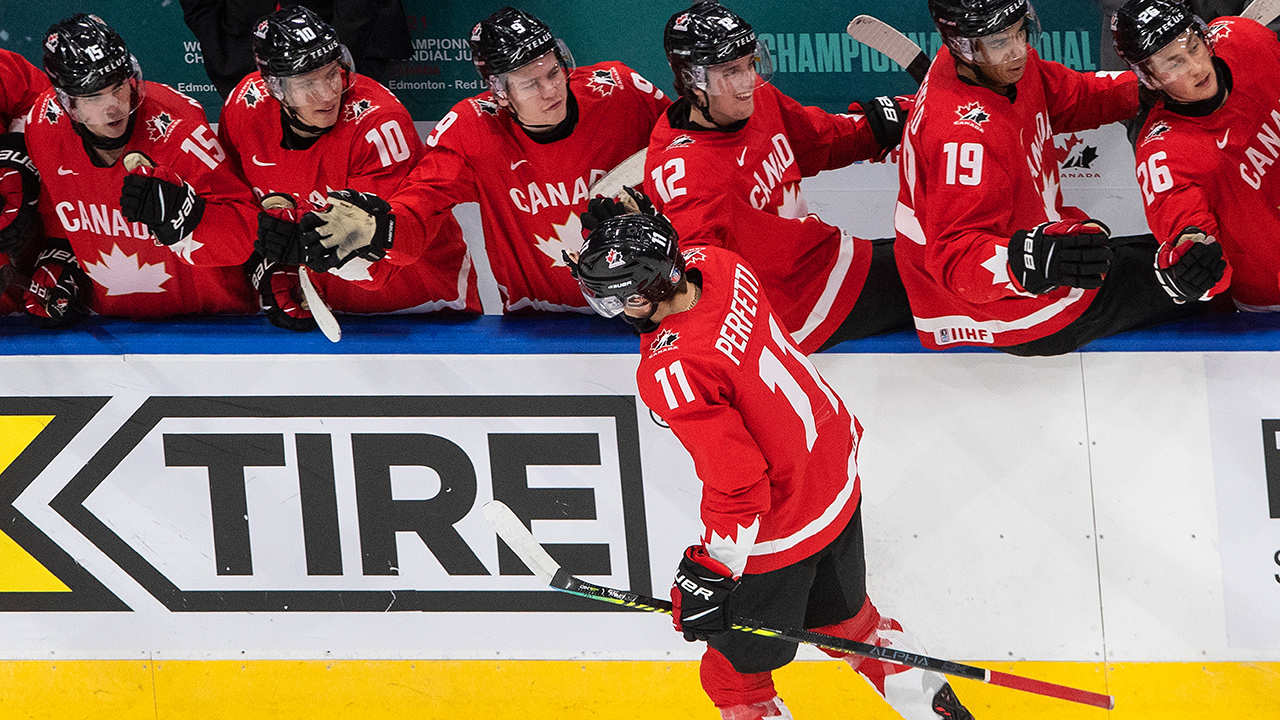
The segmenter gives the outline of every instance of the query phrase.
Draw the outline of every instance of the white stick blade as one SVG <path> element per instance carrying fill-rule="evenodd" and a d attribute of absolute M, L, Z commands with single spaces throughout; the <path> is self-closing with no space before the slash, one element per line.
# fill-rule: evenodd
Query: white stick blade
<path fill-rule="evenodd" d="M 1241 14 L 1241 16 L 1258 22 L 1264 25 L 1270 24 L 1273 21 L 1280 15 L 1280 0 L 1254 0 Z"/>
<path fill-rule="evenodd" d="M 543 583 L 549 584 L 560 566 L 537 541 L 523 523 L 507 505 L 495 500 L 482 505 L 482 514 L 498 535 L 516 554 Z"/>
<path fill-rule="evenodd" d="M 589 188 L 588 196 L 593 198 L 598 195 L 610 198 L 616 197 L 622 192 L 624 187 L 632 187 L 642 185 L 644 178 L 643 174 L 648 148 L 644 148 L 625 159 Z"/>
<path fill-rule="evenodd" d="M 340 342 L 341 337 L 341 328 L 335 316 L 321 297 L 311 281 L 307 267 L 299 265 L 299 282 L 310 311 L 319 328 L 327 339 L 334 343 Z"/>
<path fill-rule="evenodd" d="M 921 48 L 899 31 L 880 20 L 868 15 L 859 15 L 852 20 L 847 27 L 847 35 L 882 53 L 904 68 L 910 65 L 921 52 Z"/>

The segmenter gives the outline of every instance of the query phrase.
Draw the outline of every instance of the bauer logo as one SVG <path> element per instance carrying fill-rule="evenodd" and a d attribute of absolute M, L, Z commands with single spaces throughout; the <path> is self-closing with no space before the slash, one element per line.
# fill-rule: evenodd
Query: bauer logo
<path fill-rule="evenodd" d="M 601 610 L 599 604 L 548 591 L 494 535 L 478 509 L 494 498 L 509 505 L 568 571 L 596 582 L 651 592 L 635 404 L 629 396 L 152 397 L 146 400 L 86 458 L 78 460 L 48 505 L 171 611 L 466 611 Z M 34 478 L 45 469 L 38 463 L 18 470 Z"/>

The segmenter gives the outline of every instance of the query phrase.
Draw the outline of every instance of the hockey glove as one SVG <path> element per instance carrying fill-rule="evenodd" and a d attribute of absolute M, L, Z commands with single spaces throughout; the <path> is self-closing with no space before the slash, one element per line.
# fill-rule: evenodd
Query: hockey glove
<path fill-rule="evenodd" d="M 9 133 L 0 136 L 0 252 L 11 255 L 15 254 L 28 234 L 38 215 L 37 205 L 40 193 L 40 176 L 26 152 L 24 138 L 21 133 Z"/>
<path fill-rule="evenodd" d="M 1109 230 L 1098 221 L 1090 220 L 1086 223 L 1075 221 L 1045 222 L 1030 230 L 1020 230 L 1011 238 L 1008 248 L 1008 267 L 1013 278 L 1028 292 L 1037 295 L 1047 293 L 1060 286 L 1083 288 L 1100 288 L 1114 254 L 1108 245 Z"/>
<path fill-rule="evenodd" d="M 178 243 L 193 232 L 202 218 L 206 202 L 196 193 L 195 189 L 166 167 L 150 167 L 144 164 L 135 168 L 124 178 L 120 203 L 122 213 L 129 222 L 139 222 L 148 226 L 161 244 L 168 246 Z"/>
<path fill-rule="evenodd" d="M 295 332 L 305 332 L 316 329 L 317 324 L 303 299 L 297 265 L 285 265 L 264 257 L 255 251 L 245 266 L 250 283 L 256 288 L 260 305 L 267 319 L 275 326 Z"/>
<path fill-rule="evenodd" d="M 908 114 L 894 97 L 880 96 L 870 100 L 854 102 L 851 106 L 852 111 L 856 105 L 865 116 L 875 139 L 882 148 L 885 154 L 897 147 L 901 140 L 906 123 Z"/>
<path fill-rule="evenodd" d="M 302 265 L 303 257 L 301 239 L 301 230 L 298 222 L 299 212 L 293 207 L 278 206 L 260 211 L 258 215 L 258 231 L 254 246 L 254 250 L 267 259 L 290 265 Z M 272 205 L 271 201 L 277 194 L 265 196 L 263 201 L 264 205 Z M 290 196 L 283 196 L 291 206 L 294 202 Z"/>
<path fill-rule="evenodd" d="M 629 187 L 624 187 L 624 191 L 617 199 L 611 198 L 597 197 L 590 200 L 587 211 L 580 214 L 582 229 L 582 236 L 584 240 L 605 221 L 615 217 L 637 213 L 647 215 L 669 225 L 669 221 L 657 211 L 650 199 L 642 191 Z"/>
<path fill-rule="evenodd" d="M 1155 257 L 1155 274 L 1163 288 L 1178 305 L 1191 301 L 1208 301 L 1212 296 L 1212 290 L 1223 277 L 1227 266 L 1220 243 L 1197 227 L 1189 225 L 1176 241 L 1162 243 Z"/>
<path fill-rule="evenodd" d="M 36 326 L 47 329 L 69 327 L 88 314 L 83 305 L 83 296 L 88 287 L 89 279 L 77 261 L 67 239 L 49 238 L 47 247 L 37 258 L 31 282 L 24 294 L 25 311 Z"/>
<path fill-rule="evenodd" d="M 303 260 L 308 267 L 318 272 L 324 272 L 341 267 L 357 256 L 371 263 L 382 259 L 394 243 L 395 217 L 386 201 L 373 194 L 347 189 L 328 193 L 330 205 L 322 210 L 305 214 L 300 220 Z"/>
<path fill-rule="evenodd" d="M 673 623 L 676 630 L 682 632 L 686 641 L 705 640 L 713 635 L 731 630 L 731 620 L 728 608 L 728 602 L 739 581 L 732 579 L 732 571 L 722 563 L 710 556 L 702 545 L 694 545 L 687 548 L 679 565 L 671 591 L 673 607 Z"/>

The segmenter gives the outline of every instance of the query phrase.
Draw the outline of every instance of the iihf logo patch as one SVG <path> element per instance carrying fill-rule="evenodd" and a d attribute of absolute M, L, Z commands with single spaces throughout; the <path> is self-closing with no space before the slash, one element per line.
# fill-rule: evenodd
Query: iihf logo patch
<path fill-rule="evenodd" d="M 626 263 L 623 256 L 616 248 L 610 248 L 607 252 L 604 258 L 609 269 L 613 269 L 621 266 Z"/>
<path fill-rule="evenodd" d="M 355 121 L 365 114 L 379 108 L 380 106 L 373 105 L 371 101 L 367 99 L 361 99 L 351 103 L 346 106 L 344 119 L 348 121 Z"/>
<path fill-rule="evenodd" d="M 168 113 L 162 112 L 146 121 L 150 141 L 155 142 L 168 138 L 173 128 L 182 121 L 172 118 Z"/>
<path fill-rule="evenodd" d="M 671 330 L 663 330 L 650 345 L 650 354 L 651 356 L 667 350 L 674 349 L 675 345 L 679 338 L 679 333 Z"/>
<path fill-rule="evenodd" d="M 665 148 L 668 150 L 675 148 L 694 144 L 694 138 L 686 134 L 677 137 Z"/>
<path fill-rule="evenodd" d="M 688 29 L 688 22 L 690 18 L 689 13 L 684 13 L 677 18 L 673 24 L 672 30 L 685 31 Z"/>
<path fill-rule="evenodd" d="M 1159 121 L 1152 126 L 1150 130 L 1140 143 L 1144 144 L 1150 141 L 1162 139 L 1163 135 L 1172 129 L 1170 125 L 1164 121 Z"/>
<path fill-rule="evenodd" d="M 51 97 L 46 103 L 42 113 L 44 120 L 50 124 L 57 124 L 61 117 L 64 111 L 59 103 Z"/>
<path fill-rule="evenodd" d="M 620 79 L 614 70 L 610 68 L 594 70 L 587 82 L 588 88 L 596 92 L 603 97 L 607 97 L 611 95 L 616 88 L 620 86 Z"/>
<path fill-rule="evenodd" d="M 953 124 L 960 125 L 966 125 L 984 132 L 982 124 L 989 120 L 989 116 L 980 103 L 973 102 L 959 107 L 956 111 L 959 119 Z"/>
<path fill-rule="evenodd" d="M 249 83 L 242 92 L 239 99 L 246 107 L 253 108 L 265 97 L 265 94 L 257 81 Z"/>

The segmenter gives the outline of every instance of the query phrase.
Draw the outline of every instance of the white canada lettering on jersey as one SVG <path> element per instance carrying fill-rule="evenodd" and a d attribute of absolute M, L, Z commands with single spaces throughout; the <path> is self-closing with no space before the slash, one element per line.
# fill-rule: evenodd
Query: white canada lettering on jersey
<path fill-rule="evenodd" d="M 1059 184 L 1057 177 L 1057 163 L 1044 163 L 1044 149 L 1052 140 L 1053 132 L 1045 113 L 1039 111 L 1036 116 L 1036 136 L 1029 148 L 1030 151 L 1026 158 L 1031 177 L 1036 184 L 1044 203 L 1045 212 L 1049 220 L 1056 221 L 1060 219 L 1057 207 Z"/>
<path fill-rule="evenodd" d="M 105 236 L 145 239 L 152 237 L 150 229 L 142 223 L 128 223 L 123 217 L 119 208 L 110 208 L 104 203 L 85 205 L 84 201 L 79 201 L 78 206 L 66 201 L 57 203 L 55 211 L 67 233 L 87 232 Z"/>
<path fill-rule="evenodd" d="M 1241 176 L 1250 187 L 1258 191 L 1261 187 L 1262 179 L 1268 171 L 1269 167 L 1280 155 L 1280 135 L 1276 134 L 1280 126 L 1280 111 L 1272 109 L 1271 116 L 1272 124 L 1263 124 L 1256 135 L 1256 142 L 1249 145 L 1244 153 L 1250 164 L 1241 163 L 1239 167 Z"/>
<path fill-rule="evenodd" d="M 737 264 L 735 271 L 733 295 L 729 310 L 720 328 L 719 334 L 714 346 L 737 365 L 741 365 L 741 353 L 745 353 L 756 315 L 759 289 L 759 282 L 743 265 Z"/>
<path fill-rule="evenodd" d="M 774 148 L 761 163 L 761 170 L 754 173 L 756 184 L 752 189 L 750 195 L 752 206 L 758 210 L 764 209 L 768 203 L 772 191 L 781 181 L 786 170 L 795 163 L 795 157 L 785 134 L 779 133 L 773 136 L 772 141 Z"/>
<path fill-rule="evenodd" d="M 606 170 L 592 169 L 587 175 L 568 181 L 536 183 L 530 182 L 525 189 L 514 187 L 509 190 L 509 196 L 514 206 L 521 211 L 535 215 L 545 208 L 564 206 L 573 206 L 589 200 L 589 187 L 606 174 Z"/>

